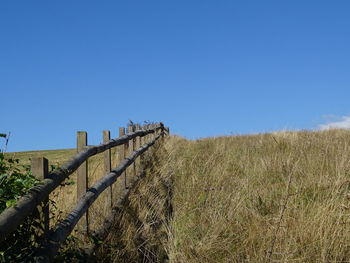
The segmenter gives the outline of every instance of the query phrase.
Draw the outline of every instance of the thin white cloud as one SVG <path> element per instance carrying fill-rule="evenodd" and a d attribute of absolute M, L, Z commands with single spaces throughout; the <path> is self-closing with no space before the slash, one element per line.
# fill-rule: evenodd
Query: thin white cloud
<path fill-rule="evenodd" d="M 350 116 L 344 116 L 339 118 L 335 121 L 331 121 L 325 124 L 318 125 L 320 130 L 337 129 L 350 129 Z"/>

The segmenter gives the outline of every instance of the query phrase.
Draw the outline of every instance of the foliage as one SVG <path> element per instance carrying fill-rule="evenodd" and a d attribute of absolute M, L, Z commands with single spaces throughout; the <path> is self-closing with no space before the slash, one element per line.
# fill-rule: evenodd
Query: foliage
<path fill-rule="evenodd" d="M 18 159 L 6 158 L 3 153 L 0 153 L 0 213 L 7 208 L 14 205 L 20 196 L 24 195 L 29 189 L 40 182 L 32 175 L 28 166 L 19 165 Z M 27 218 L 18 229 L 9 236 L 7 238 L 1 245 L 0 254 L 0 262 L 11 262 L 26 261 L 31 254 L 35 245 L 38 241 L 38 236 L 42 227 L 39 222 L 41 222 L 37 216 L 36 219 L 31 218 Z"/>
<path fill-rule="evenodd" d="M 25 193 L 32 187 L 40 181 L 33 176 L 32 176 L 30 171 L 29 166 L 21 166 L 18 164 L 19 160 L 10 158 L 6 159 L 3 153 L 0 153 L 0 213 L 6 208 L 14 205 L 17 199 Z"/>
<path fill-rule="evenodd" d="M 67 238 L 61 246 L 60 251 L 55 257 L 53 261 L 58 263 L 63 262 L 87 262 L 89 257 L 82 248 L 79 247 L 83 245 L 81 240 L 73 235 L 71 235 L 67 237 Z"/>

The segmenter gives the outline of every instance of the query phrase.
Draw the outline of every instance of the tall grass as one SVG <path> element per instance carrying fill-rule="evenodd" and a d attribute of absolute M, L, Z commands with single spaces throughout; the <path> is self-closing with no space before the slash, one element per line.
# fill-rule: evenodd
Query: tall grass
<path fill-rule="evenodd" d="M 245 136 L 219 137 L 190 141 L 174 136 L 166 139 L 162 147 L 152 150 L 156 159 L 149 158 L 146 175 L 131 192 L 128 199 L 118 215 L 107 239 L 97 253 L 100 262 L 264 262 L 350 262 L 350 131 L 340 130 L 318 132 L 283 132 Z"/>
<path fill-rule="evenodd" d="M 162 167 L 174 176 L 174 194 L 173 198 L 174 214 L 168 250 L 171 262 L 347 262 L 350 258 L 350 132 L 342 130 L 319 132 L 285 132 L 247 136 L 222 137 L 192 141 L 174 137 L 168 142 L 169 155 L 164 158 Z"/>
<path fill-rule="evenodd" d="M 114 219 L 114 223 L 109 232 L 110 233 L 96 254 L 96 262 L 102 262 L 165 262 L 168 260 L 168 255 L 167 246 L 169 239 L 169 226 L 172 213 L 171 201 L 172 193 L 172 181 L 168 171 L 161 169 L 160 162 L 167 154 L 160 143 L 150 149 L 143 158 L 142 165 L 144 168 L 144 175 L 136 181 L 136 185 L 131 189 L 129 195 L 117 212 Z"/>

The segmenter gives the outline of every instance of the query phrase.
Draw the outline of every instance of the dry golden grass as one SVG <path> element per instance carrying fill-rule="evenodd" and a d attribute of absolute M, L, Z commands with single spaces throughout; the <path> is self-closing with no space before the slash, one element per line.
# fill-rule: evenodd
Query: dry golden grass
<path fill-rule="evenodd" d="M 236 136 L 212 138 L 190 141 L 174 136 L 168 137 L 161 149 L 154 149 L 155 159 L 149 159 L 147 174 L 132 191 L 122 210 L 118 215 L 110 234 L 98 253 L 100 262 L 206 262 L 350 262 L 350 131 L 340 130 L 318 132 L 283 132 L 245 136 Z"/>
<path fill-rule="evenodd" d="M 160 169 L 160 162 L 167 154 L 161 144 L 156 144 L 152 149 L 148 150 L 141 165 L 145 168 L 145 173 L 143 177 L 136 181 L 136 185 L 132 188 L 128 197 L 118 211 L 114 219 L 114 223 L 106 239 L 97 252 L 97 262 L 166 262 L 168 258 L 168 251 L 167 250 L 169 227 L 172 214 L 171 200 L 172 194 L 172 182 L 171 177 L 167 170 Z"/>
<path fill-rule="evenodd" d="M 44 157 L 50 160 L 50 164 L 57 165 L 61 165 L 76 153 L 76 149 L 61 149 L 59 150 L 48 150 L 34 151 L 30 151 L 16 152 L 6 153 L 6 155 L 20 160 L 20 163 L 25 165 L 29 165 L 30 163 L 31 158 L 38 157 Z"/>
<path fill-rule="evenodd" d="M 174 178 L 174 195 L 173 199 L 174 213 L 168 251 L 171 262 L 350 262 L 350 132 L 342 130 L 319 132 L 286 132 L 248 136 L 223 137 L 191 141 L 174 137 L 169 140 L 166 146 L 169 152 L 162 163 L 162 169 L 170 172 Z"/>

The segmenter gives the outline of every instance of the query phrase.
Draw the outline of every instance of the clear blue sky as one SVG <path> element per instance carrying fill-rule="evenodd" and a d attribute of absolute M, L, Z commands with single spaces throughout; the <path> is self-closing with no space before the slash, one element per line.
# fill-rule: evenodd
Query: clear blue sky
<path fill-rule="evenodd" d="M 255 133 L 285 129 L 314 129 L 324 122 L 325 116 L 331 115 L 345 118 L 350 112 L 350 1 L 346 0 L 304 0 L 208 1 L 202 0 L 148 1 L 47 1 L 41 0 L 29 1 L 0 1 L 0 81 L 1 111 L 0 132 L 12 131 L 8 151 L 66 148 L 75 146 L 75 133 L 79 130 L 89 131 L 89 144 L 98 144 L 101 140 L 101 130 L 110 129 L 113 137 L 117 135 L 117 128 L 126 124 L 130 120 L 141 122 L 145 120 L 162 121 L 171 128 L 172 133 L 192 138 L 221 135 Z"/>

